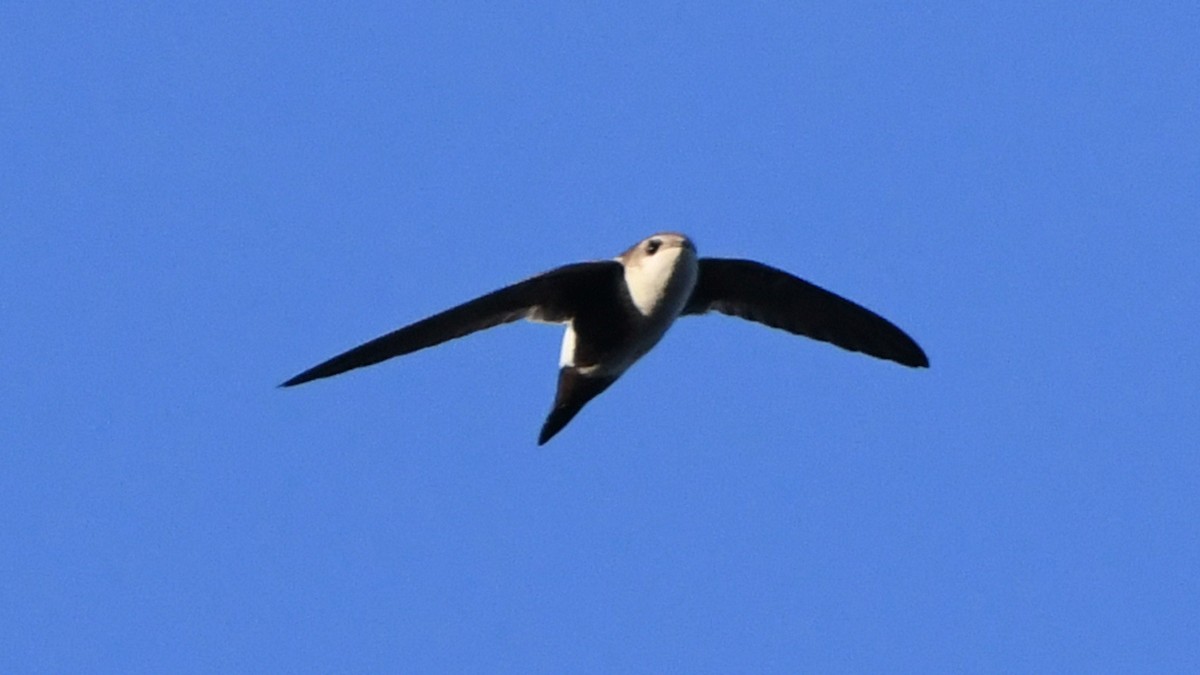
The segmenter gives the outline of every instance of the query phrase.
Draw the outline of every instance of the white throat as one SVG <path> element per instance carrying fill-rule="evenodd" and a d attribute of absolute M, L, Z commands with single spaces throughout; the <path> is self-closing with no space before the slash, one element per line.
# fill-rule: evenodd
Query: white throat
<path fill-rule="evenodd" d="M 624 277 L 633 305 L 643 317 L 668 317 L 672 320 L 681 312 L 695 285 L 698 275 L 698 262 L 692 250 L 681 248 L 670 248 L 652 257 L 639 257 L 625 262 Z"/>
<path fill-rule="evenodd" d="M 699 263 L 694 246 L 684 236 L 667 233 L 649 238 L 615 259 L 624 266 L 623 278 L 629 294 L 630 310 L 636 314 L 628 340 L 616 353 L 609 355 L 603 363 L 581 368 L 584 373 L 600 370 L 610 374 L 620 374 L 658 343 L 685 306 L 697 282 L 699 274 Z M 576 366 L 575 357 L 577 338 L 573 325 L 569 323 L 564 336 L 560 358 L 560 366 Z"/>

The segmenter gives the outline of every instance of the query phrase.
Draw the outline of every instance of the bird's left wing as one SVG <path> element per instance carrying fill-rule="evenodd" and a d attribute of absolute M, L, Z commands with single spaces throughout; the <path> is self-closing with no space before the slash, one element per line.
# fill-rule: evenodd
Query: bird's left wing
<path fill-rule="evenodd" d="M 713 310 L 830 343 L 851 351 L 857 351 L 912 367 L 928 367 L 929 361 L 921 347 L 901 329 L 877 314 L 851 301 L 778 269 L 750 260 L 703 258 L 699 261 L 699 279 L 683 314 L 701 314 Z"/>
<path fill-rule="evenodd" d="M 331 376 L 420 350 L 491 327 L 525 318 L 551 322 L 567 321 L 589 302 L 590 290 L 597 288 L 612 288 L 622 272 L 622 265 L 614 261 L 597 261 L 566 265 L 487 294 L 377 338 L 330 359 L 287 380 L 281 386 L 288 387 Z"/>

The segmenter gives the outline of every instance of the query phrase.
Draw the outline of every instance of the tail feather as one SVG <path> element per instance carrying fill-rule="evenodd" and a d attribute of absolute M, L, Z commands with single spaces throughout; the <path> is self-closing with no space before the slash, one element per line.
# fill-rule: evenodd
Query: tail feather
<path fill-rule="evenodd" d="M 584 375 L 575 368 L 568 366 L 560 369 L 557 391 L 553 407 L 542 428 L 537 445 L 543 445 L 564 428 L 587 403 L 608 388 L 617 378 L 613 376 L 602 376 Z"/>

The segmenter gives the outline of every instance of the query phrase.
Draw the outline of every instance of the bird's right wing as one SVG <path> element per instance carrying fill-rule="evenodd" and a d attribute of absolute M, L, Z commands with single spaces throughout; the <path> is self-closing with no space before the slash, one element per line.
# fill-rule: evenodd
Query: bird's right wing
<path fill-rule="evenodd" d="M 619 262 L 611 261 L 597 261 L 567 265 L 495 291 L 384 335 L 334 357 L 287 380 L 281 386 L 288 387 L 331 376 L 420 350 L 491 327 L 525 318 L 551 322 L 569 321 L 599 288 L 613 288 L 623 269 Z"/>
<path fill-rule="evenodd" d="M 857 351 L 912 367 L 928 367 L 929 361 L 921 347 L 901 329 L 877 314 L 853 302 L 781 270 L 750 260 L 703 258 L 700 262 L 699 279 L 683 314 L 700 314 L 713 310 L 830 343 L 851 351 Z"/>

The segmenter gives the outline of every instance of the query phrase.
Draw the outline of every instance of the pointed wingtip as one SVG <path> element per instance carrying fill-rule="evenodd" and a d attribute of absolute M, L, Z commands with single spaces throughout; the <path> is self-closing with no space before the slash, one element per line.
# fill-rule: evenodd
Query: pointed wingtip
<path fill-rule="evenodd" d="M 322 367 L 327 364 L 322 364 L 298 374 L 280 384 L 278 388 L 287 388 L 295 386 L 328 376 L 330 374 L 323 372 Z"/>
<path fill-rule="evenodd" d="M 914 345 L 916 349 L 916 356 L 914 360 L 914 367 L 921 368 L 930 368 L 930 361 L 925 351 L 918 345 L 917 346 L 914 340 Z"/>
<path fill-rule="evenodd" d="M 278 385 L 277 384 L 277 388 L 289 388 L 303 383 L 308 381 L 307 379 L 303 379 L 301 375 L 297 375 Z"/>
<path fill-rule="evenodd" d="M 914 340 L 899 329 L 895 328 L 899 338 L 877 352 L 868 352 L 877 357 L 894 361 L 907 367 L 916 368 L 930 368 L 929 358 L 923 348 Z"/>

